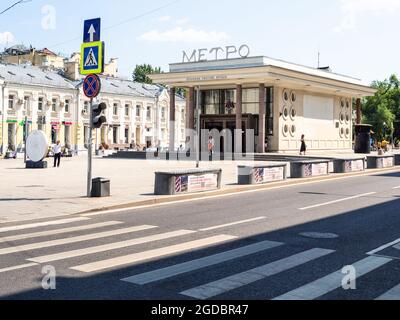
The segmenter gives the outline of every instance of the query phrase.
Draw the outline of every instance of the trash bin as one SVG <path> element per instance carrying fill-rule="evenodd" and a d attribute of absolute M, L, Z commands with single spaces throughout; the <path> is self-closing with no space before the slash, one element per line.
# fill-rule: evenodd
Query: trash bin
<path fill-rule="evenodd" d="M 355 140 L 355 153 L 360 154 L 370 154 L 371 152 L 371 132 L 372 126 L 370 125 L 356 125 L 355 128 L 356 137 Z"/>
<path fill-rule="evenodd" d="M 110 180 L 105 178 L 96 178 L 92 180 L 92 189 L 91 196 L 94 197 L 109 197 L 110 195 Z"/>

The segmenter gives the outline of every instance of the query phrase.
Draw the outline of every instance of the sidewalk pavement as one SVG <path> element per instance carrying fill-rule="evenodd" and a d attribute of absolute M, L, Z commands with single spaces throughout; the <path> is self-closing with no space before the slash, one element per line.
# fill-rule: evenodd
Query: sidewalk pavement
<path fill-rule="evenodd" d="M 0 223 L 31 220 L 53 217 L 57 217 L 109 206 L 113 206 L 138 201 L 144 201 L 154 199 L 154 189 L 155 171 L 173 169 L 195 168 L 195 162 L 187 162 L 107 159 L 93 158 L 93 177 L 103 177 L 111 179 L 111 197 L 86 199 L 87 157 L 81 156 L 73 158 L 62 158 L 61 168 L 53 168 L 52 159 L 49 159 L 49 169 L 26 170 L 23 160 L 0 160 Z M 223 168 L 223 176 L 222 181 L 223 187 L 233 187 L 237 182 L 237 163 L 229 162 L 218 162 L 214 163 L 202 163 L 200 168 Z"/>
<path fill-rule="evenodd" d="M 87 158 L 83 156 L 72 158 L 62 158 L 61 168 L 52 168 L 52 159 L 49 159 L 49 169 L 26 170 L 23 160 L 0 160 L 0 223 L 31 220 L 47 218 L 52 218 L 103 208 L 117 206 L 139 201 L 150 201 L 156 199 L 163 199 L 169 197 L 157 197 L 153 195 L 154 189 L 155 172 L 161 170 L 191 169 L 195 168 L 195 162 L 189 162 L 111 159 L 105 159 L 97 157 L 93 158 L 93 177 L 103 177 L 111 179 L 111 197 L 86 199 Z M 227 191 L 237 189 L 237 165 L 255 164 L 251 161 L 241 162 L 223 161 L 225 162 L 201 163 L 201 169 L 219 168 L 223 169 L 222 180 L 222 188 Z M 354 154 L 342 154 L 339 156 L 354 157 Z"/>

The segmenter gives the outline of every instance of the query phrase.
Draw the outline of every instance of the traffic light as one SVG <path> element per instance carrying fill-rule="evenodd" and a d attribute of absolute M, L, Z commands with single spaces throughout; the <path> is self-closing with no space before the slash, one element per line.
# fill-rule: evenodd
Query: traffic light
<path fill-rule="evenodd" d="M 99 129 L 102 125 L 103 124 L 107 122 L 107 121 L 106 117 L 101 113 L 106 109 L 107 109 L 107 105 L 104 103 L 97 103 L 99 104 L 94 104 L 92 107 L 92 128 Z"/>

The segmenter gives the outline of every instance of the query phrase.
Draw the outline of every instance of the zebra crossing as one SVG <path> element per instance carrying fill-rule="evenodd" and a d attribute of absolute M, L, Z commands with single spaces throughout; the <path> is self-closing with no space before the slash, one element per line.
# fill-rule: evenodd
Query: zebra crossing
<path fill-rule="evenodd" d="M 0 260 L 0 276 L 4 277 L 9 273 L 54 262 L 60 263 L 67 270 L 85 275 L 93 275 L 124 268 L 125 277 L 118 276 L 114 281 L 138 288 L 169 285 L 168 289 L 175 292 L 177 298 L 198 299 L 223 299 L 225 295 L 243 294 L 241 290 L 246 290 L 259 283 L 266 284 L 264 289 L 267 293 L 269 280 L 291 271 L 304 272 L 310 264 L 318 265 L 340 253 L 334 250 L 323 248 L 306 248 L 292 252 L 283 250 L 289 245 L 281 242 L 266 240 L 241 241 L 238 237 L 228 233 L 229 227 L 238 224 L 232 223 L 195 230 L 163 230 L 158 226 L 145 224 L 132 226 L 120 221 L 97 221 L 93 218 L 76 217 L 67 219 L 14 226 L 0 227 L 0 257 L 15 256 L 16 265 L 4 265 Z M 292 289 L 275 296 L 272 300 L 312 300 L 321 298 L 341 288 L 344 275 L 341 269 L 331 273 L 332 269 L 321 277 L 316 276 L 311 282 L 293 285 Z M 370 255 L 364 258 L 347 261 L 357 270 L 357 277 L 361 278 L 390 265 L 395 259 Z M 377 300 L 400 300 L 400 284 L 382 291 L 380 296 L 373 297 Z M 208 272 L 207 280 L 201 281 L 205 270 L 211 270 L 215 268 L 222 269 L 226 274 Z M 226 268 L 240 260 L 243 270 L 237 271 Z M 145 272 L 134 273 L 138 266 L 144 263 L 148 267 Z M 263 217 L 241 221 L 240 224 L 249 223 L 256 223 Z M 152 267 L 152 263 L 164 259 L 163 266 L 159 268 Z M 190 276 L 196 277 L 195 283 L 180 281 Z M 186 253 L 201 252 L 200 256 L 186 258 Z M 179 256 L 190 260 L 175 262 L 173 258 Z M 174 280 L 178 281 L 179 286 L 174 287 Z M 225 232 L 216 234 L 216 230 Z M 93 244 L 94 240 L 102 243 Z M 206 253 L 210 248 L 213 253 Z M 49 237 L 56 238 L 50 241 Z"/>

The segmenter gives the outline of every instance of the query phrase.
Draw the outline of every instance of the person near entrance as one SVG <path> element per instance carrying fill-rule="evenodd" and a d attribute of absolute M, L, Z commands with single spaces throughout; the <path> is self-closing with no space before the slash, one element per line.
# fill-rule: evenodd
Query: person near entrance
<path fill-rule="evenodd" d="M 307 149 L 307 148 L 305 140 L 305 135 L 302 135 L 301 140 L 301 146 L 300 155 L 304 155 L 305 157 Z"/>
<path fill-rule="evenodd" d="M 215 141 L 212 136 L 209 136 L 208 145 L 208 149 L 210 161 L 212 161 L 214 151 L 215 147 Z"/>
<path fill-rule="evenodd" d="M 56 141 L 58 142 L 53 146 L 54 163 L 54 167 L 60 167 L 61 158 L 62 150 L 61 144 L 60 141 Z"/>

